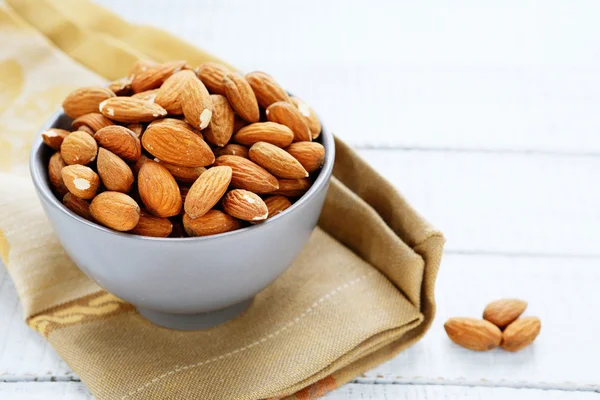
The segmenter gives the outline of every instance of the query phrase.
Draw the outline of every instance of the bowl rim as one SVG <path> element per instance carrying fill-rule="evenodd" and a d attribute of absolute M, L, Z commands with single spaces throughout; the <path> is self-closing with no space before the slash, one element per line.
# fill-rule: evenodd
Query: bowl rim
<path fill-rule="evenodd" d="M 335 157 L 335 140 L 333 134 L 322 125 L 321 136 L 323 145 L 325 149 L 325 160 L 317 178 L 307 192 L 302 196 L 290 207 L 283 212 L 263 222 L 236 230 L 207 236 L 175 238 L 167 237 L 166 238 L 145 236 L 116 231 L 88 220 L 71 211 L 55 196 L 45 178 L 43 169 L 44 165 L 39 159 L 39 154 L 45 145 L 40 134 L 51 128 L 64 118 L 68 118 L 61 107 L 44 124 L 38 132 L 31 148 L 29 163 L 30 175 L 38 195 L 54 208 L 82 224 L 96 230 L 128 240 L 175 243 L 176 242 L 195 242 L 217 240 L 232 236 L 249 234 L 270 225 L 282 222 L 303 207 L 321 190 L 328 185 L 333 169 Z"/>

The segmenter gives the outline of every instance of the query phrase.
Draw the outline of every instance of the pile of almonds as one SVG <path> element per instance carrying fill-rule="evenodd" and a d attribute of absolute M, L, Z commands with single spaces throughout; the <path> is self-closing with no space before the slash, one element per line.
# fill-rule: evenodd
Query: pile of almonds
<path fill-rule="evenodd" d="M 325 148 L 316 141 L 321 132 L 321 125 L 314 111 L 298 98 L 289 96 L 271 76 L 262 72 L 253 72 L 243 76 L 218 63 L 208 62 L 192 70 L 184 61 L 174 61 L 161 64 L 149 61 L 137 61 L 128 76 L 111 83 L 108 88 L 87 87 L 72 91 L 63 102 L 63 110 L 72 120 L 72 131 L 53 128 L 42 133 L 43 141 L 55 151 L 48 163 L 49 179 L 56 194 L 65 206 L 82 217 L 118 231 L 140 235 L 160 237 L 204 236 L 230 231 L 271 218 L 286 209 L 312 186 L 312 177 L 323 165 Z"/>
<path fill-rule="evenodd" d="M 519 318 L 527 306 L 527 302 L 519 299 L 500 299 L 487 305 L 483 314 L 483 319 L 460 317 L 451 318 L 445 323 L 444 327 L 450 339 L 455 343 L 466 348 L 477 351 L 485 351 L 493 349 L 499 346 L 506 351 L 516 352 L 530 345 L 538 335 L 541 329 L 540 319 L 534 316 Z"/>

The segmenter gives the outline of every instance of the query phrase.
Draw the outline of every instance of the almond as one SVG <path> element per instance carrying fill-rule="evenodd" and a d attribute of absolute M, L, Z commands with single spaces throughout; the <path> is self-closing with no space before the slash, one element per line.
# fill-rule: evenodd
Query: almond
<path fill-rule="evenodd" d="M 223 201 L 223 208 L 225 212 L 231 216 L 242 220 L 255 222 L 265 220 L 268 216 L 268 209 L 264 202 L 259 196 L 252 192 L 241 189 L 235 189 L 226 194 Z"/>
<path fill-rule="evenodd" d="M 251 86 L 261 107 L 267 108 L 272 104 L 279 101 L 284 101 L 289 102 L 290 98 L 284 89 L 269 75 L 263 72 L 256 71 L 247 74 L 246 79 Z"/>
<path fill-rule="evenodd" d="M 55 190 L 59 196 L 64 196 L 68 191 L 63 181 L 61 172 L 63 168 L 67 166 L 59 152 L 56 152 L 50 157 L 48 165 L 48 173 L 50 182 Z"/>
<path fill-rule="evenodd" d="M 148 122 L 167 115 L 167 111 L 157 104 L 142 99 L 130 97 L 113 97 L 100 103 L 99 109 L 102 114 L 110 119 L 127 123 Z"/>
<path fill-rule="evenodd" d="M 140 209 L 137 203 L 129 196 L 123 193 L 117 192 L 107 191 L 97 195 L 92 201 L 90 207 L 91 214 L 96 221 L 105 226 L 118 231 L 128 231 L 132 229 L 138 224 L 140 216 Z"/>
<path fill-rule="evenodd" d="M 149 69 L 155 68 L 159 66 L 159 63 L 149 59 L 140 59 L 134 63 L 131 69 L 130 70 L 129 75 L 133 80 L 133 76 L 138 75 L 148 70 Z"/>
<path fill-rule="evenodd" d="M 224 85 L 227 98 L 233 109 L 245 120 L 251 122 L 258 122 L 260 118 L 260 113 L 256 97 L 250 85 L 245 78 L 236 73 L 230 73 L 223 78 L 223 85 Z"/>
<path fill-rule="evenodd" d="M 80 125 L 77 130 L 88 134 L 91 136 L 95 135 L 94 134 L 94 130 L 89 127 L 90 126 L 84 125 Z"/>
<path fill-rule="evenodd" d="M 65 206 L 78 215 L 88 220 L 93 220 L 92 216 L 89 209 L 90 205 L 88 201 L 81 199 L 77 197 L 71 193 L 66 193 L 64 196 L 62 201 Z"/>
<path fill-rule="evenodd" d="M 201 175 L 207 170 L 203 167 L 188 167 L 176 165 L 165 162 L 155 158 L 155 161 L 159 162 L 166 167 L 176 180 L 182 183 L 193 184 L 198 178 Z"/>
<path fill-rule="evenodd" d="M 195 132 L 192 128 L 183 121 L 167 118 L 150 123 L 142 137 L 142 145 L 148 152 L 160 160 L 166 162 L 177 165 L 188 167 L 201 167 L 211 165 L 215 159 L 213 152 L 200 135 Z"/>
<path fill-rule="evenodd" d="M 124 77 L 116 80 L 110 83 L 108 87 L 110 90 L 118 96 L 128 96 L 132 94 L 132 89 L 131 84 L 133 79 L 133 75 L 128 77 Z"/>
<path fill-rule="evenodd" d="M 287 126 L 272 122 L 262 122 L 258 123 L 254 123 L 244 127 L 234 134 L 233 139 L 236 142 L 243 145 L 250 146 L 258 142 L 266 142 L 282 148 L 290 145 L 294 138 L 293 132 Z"/>
<path fill-rule="evenodd" d="M 298 142 L 305 141 L 311 141 L 312 139 L 311 132 L 305 119 L 297 108 L 293 104 L 286 102 L 280 102 L 282 101 L 271 104 L 266 110 L 266 116 L 269 121 L 284 125 L 291 129 L 294 134 L 294 141 Z"/>
<path fill-rule="evenodd" d="M 204 84 L 211 93 L 225 95 L 226 93 L 223 82 L 223 78 L 228 74 L 232 72 L 229 68 L 222 64 L 212 62 L 208 62 L 200 65 L 196 70 L 198 77 Z"/>
<path fill-rule="evenodd" d="M 51 128 L 41 132 L 41 136 L 44 143 L 53 149 L 59 151 L 65 137 L 70 134 L 70 132 L 62 129 L 55 128 Z"/>
<path fill-rule="evenodd" d="M 75 119 L 83 115 L 91 113 L 98 112 L 99 106 L 105 100 L 116 96 L 113 92 L 106 88 L 98 87 L 84 87 L 71 92 L 65 99 L 62 104 L 64 111 L 71 119 Z"/>
<path fill-rule="evenodd" d="M 141 167 L 138 176 L 138 190 L 143 203 L 148 210 L 154 215 L 160 217 L 170 217 L 179 214 L 182 206 L 182 201 L 178 186 L 174 178 L 165 167 L 156 162 L 146 162 Z"/>
<path fill-rule="evenodd" d="M 267 207 L 268 211 L 268 218 L 271 218 L 279 214 L 291 206 L 291 203 L 289 199 L 283 196 L 279 195 L 274 195 L 276 196 L 271 196 L 265 199 L 264 201 Z"/>
<path fill-rule="evenodd" d="M 235 114 L 228 101 L 227 98 L 221 95 L 212 95 L 210 96 L 213 107 L 213 112 L 210 124 L 208 126 L 204 131 L 205 138 L 211 144 L 222 147 L 228 143 L 233 133 Z"/>
<path fill-rule="evenodd" d="M 249 155 L 250 159 L 267 170 L 276 177 L 280 178 L 295 179 L 309 177 L 308 173 L 296 159 L 284 150 L 269 143 L 263 142 L 256 142 L 249 150 Z"/>
<path fill-rule="evenodd" d="M 502 333 L 498 327 L 487 321 L 473 318 L 457 318 L 451 318 L 443 325 L 450 339 L 458 345 L 476 351 L 485 351 L 493 349 L 499 346 L 502 338 Z"/>
<path fill-rule="evenodd" d="M 98 175 L 89 167 L 77 164 L 69 165 L 62 169 L 61 173 L 63 181 L 69 192 L 82 199 L 91 199 L 96 195 L 100 182 Z"/>
<path fill-rule="evenodd" d="M 213 111 L 213 108 L 209 92 L 201 81 L 190 71 L 187 72 L 191 75 L 184 80 L 181 98 L 181 105 L 184 117 L 189 124 L 196 128 L 201 130 L 207 127 L 210 123 Z"/>
<path fill-rule="evenodd" d="M 119 157 L 110 151 L 103 148 L 100 148 L 98 153 L 97 170 L 103 184 L 110 191 L 116 191 L 125 193 L 129 192 L 133 184 L 134 178 L 131 168 Z"/>
<path fill-rule="evenodd" d="M 322 129 L 320 121 L 318 117 L 312 108 L 302 100 L 297 97 L 291 97 L 291 101 L 298 109 L 305 119 L 308 125 L 311 132 L 312 139 L 318 138 L 320 134 Z"/>
<path fill-rule="evenodd" d="M 271 194 L 278 195 L 282 195 L 288 197 L 299 197 L 305 194 L 307 190 L 311 187 L 312 183 L 310 178 L 304 178 L 300 179 L 278 179 L 278 186 L 280 187 Z"/>
<path fill-rule="evenodd" d="M 225 155 L 217 158 L 213 166 L 229 166 L 232 170 L 232 174 L 231 185 L 236 188 L 249 190 L 255 193 L 263 194 L 272 192 L 278 188 L 277 179 L 262 167 L 247 159 L 237 156 Z"/>
<path fill-rule="evenodd" d="M 145 127 L 143 124 L 139 123 L 131 123 L 133 124 L 128 124 L 127 127 L 130 130 L 134 133 L 136 138 L 140 139 L 145 129 Z"/>
<path fill-rule="evenodd" d="M 80 116 L 72 122 L 72 130 L 79 130 L 80 127 L 85 125 L 95 132 L 102 128 L 107 126 L 114 125 L 112 121 L 101 114 L 96 112 Z"/>
<path fill-rule="evenodd" d="M 297 160 L 298 160 L 307 172 L 311 173 L 319 169 L 324 164 L 325 151 L 324 147 L 320 143 L 314 142 L 297 142 L 292 144 L 288 147 L 284 149 Z"/>
<path fill-rule="evenodd" d="M 136 161 L 141 155 L 141 144 L 135 133 L 129 129 L 118 125 L 111 125 L 98 130 L 94 135 L 94 139 L 97 141 L 98 145 L 112 152 L 123 159 L 129 161 Z"/>
<path fill-rule="evenodd" d="M 131 98 L 140 99 L 145 101 L 146 102 L 150 103 L 154 103 L 159 91 L 159 89 L 152 89 L 146 91 L 140 92 L 132 95 Z"/>
<path fill-rule="evenodd" d="M 201 175 L 191 187 L 186 197 L 184 206 L 185 212 L 192 219 L 200 217 L 209 211 L 221 198 L 227 190 L 232 178 L 232 168 L 225 166 L 219 166 L 208 169 L 205 173 Z"/>
<path fill-rule="evenodd" d="M 516 352 L 530 345 L 537 337 L 541 329 L 541 321 L 536 317 L 523 317 L 525 318 L 518 319 L 507 326 L 502 335 L 502 342 L 501 346 L 505 351 Z"/>
<path fill-rule="evenodd" d="M 484 319 L 503 329 L 518 318 L 525 310 L 528 304 L 526 301 L 519 299 L 502 299 L 489 303 L 486 307 L 483 313 L 483 319 Z"/>
<path fill-rule="evenodd" d="M 179 115 L 183 114 L 181 102 L 181 99 L 186 79 L 196 79 L 194 72 L 188 70 L 184 70 L 173 74 L 163 84 L 158 91 L 154 102 L 165 108 L 169 114 L 175 114 Z"/>
<path fill-rule="evenodd" d="M 137 177 L 142 166 L 144 164 L 148 162 L 155 162 L 144 154 L 142 154 L 139 158 L 131 167 L 135 177 Z"/>
<path fill-rule="evenodd" d="M 133 234 L 144 236 L 155 237 L 168 237 L 172 232 L 173 228 L 173 224 L 169 219 L 165 218 L 157 217 L 141 212 L 139 218 L 137 225 L 129 232 Z"/>
<path fill-rule="evenodd" d="M 184 214 L 183 219 L 183 225 L 186 233 L 190 236 L 208 236 L 240 229 L 243 225 L 239 220 L 218 210 L 210 210 L 202 216 L 195 219 L 190 218 L 187 214 Z"/>
<path fill-rule="evenodd" d="M 75 131 L 65 137 L 61 146 L 61 156 L 67 165 L 78 164 L 86 165 L 90 163 L 96 159 L 98 148 L 97 144 L 93 137 L 82 131 Z"/>
<path fill-rule="evenodd" d="M 131 86 L 134 92 L 137 93 L 161 87 L 160 86 L 164 83 L 166 79 L 174 73 L 183 69 L 187 62 L 183 60 L 179 60 L 175 61 L 172 61 L 160 64 L 146 64 L 134 72 Z"/>
<path fill-rule="evenodd" d="M 244 146 L 236 144 L 228 144 L 221 148 L 214 148 L 214 152 L 217 157 L 223 155 L 234 155 L 239 156 L 245 158 L 250 158 L 248 153 L 249 149 Z"/>

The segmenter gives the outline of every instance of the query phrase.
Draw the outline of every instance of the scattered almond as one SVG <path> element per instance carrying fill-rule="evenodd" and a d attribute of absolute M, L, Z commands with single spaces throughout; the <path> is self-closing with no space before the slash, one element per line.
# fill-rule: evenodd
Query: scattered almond
<path fill-rule="evenodd" d="M 63 204 L 72 211 L 78 215 L 88 220 L 94 220 L 89 210 L 90 204 L 87 200 L 81 199 L 77 197 L 71 193 L 66 193 L 63 198 Z"/>
<path fill-rule="evenodd" d="M 263 72 L 256 71 L 256 72 L 247 73 L 246 78 L 253 90 L 260 106 L 267 109 L 271 104 L 280 101 L 290 102 L 290 98 L 283 88 L 273 79 L 273 77 Z"/>
<path fill-rule="evenodd" d="M 263 142 L 256 142 L 249 150 L 249 155 L 250 159 L 267 170 L 276 177 L 280 178 L 295 179 L 309 177 L 308 173 L 296 159 L 284 150 L 269 143 Z"/>
<path fill-rule="evenodd" d="M 75 119 L 86 114 L 98 112 L 99 105 L 104 101 L 115 96 L 113 92 L 106 88 L 98 87 L 86 87 L 77 89 L 68 95 L 63 102 L 62 106 L 65 112 L 70 118 Z"/>
<path fill-rule="evenodd" d="M 212 95 L 210 96 L 213 107 L 213 113 L 210 124 L 208 126 L 203 132 L 206 139 L 211 144 L 222 147 L 228 143 L 233 133 L 235 114 L 228 101 L 223 95 Z"/>
<path fill-rule="evenodd" d="M 272 122 L 261 122 L 251 124 L 244 127 L 234 134 L 232 139 L 238 143 L 247 146 L 251 146 L 258 142 L 266 142 L 282 148 L 290 145 L 294 138 L 293 132 L 287 126 Z"/>
<path fill-rule="evenodd" d="M 193 72 L 187 70 L 189 77 L 184 79 L 181 100 L 183 114 L 187 122 L 194 127 L 201 130 L 208 126 L 212 118 L 213 108 L 210 94 L 202 82 L 197 78 Z"/>
<path fill-rule="evenodd" d="M 212 209 L 202 216 L 195 219 L 190 218 L 187 214 L 183 214 L 183 225 L 186 233 L 190 236 L 205 236 L 218 234 L 240 229 L 243 225 L 239 220 L 223 212 Z"/>
<path fill-rule="evenodd" d="M 288 197 L 299 197 L 305 194 L 307 190 L 311 187 L 312 183 L 310 178 L 304 178 L 300 179 L 278 179 L 278 184 L 279 188 L 271 193 L 277 195 L 282 195 Z"/>
<path fill-rule="evenodd" d="M 260 113 L 256 97 L 250 85 L 245 78 L 236 73 L 230 73 L 223 78 L 223 85 L 224 85 L 227 98 L 232 107 L 240 117 L 249 122 L 258 122 L 260 118 Z"/>
<path fill-rule="evenodd" d="M 107 189 L 111 191 L 116 191 L 124 193 L 128 193 L 130 190 L 134 181 L 133 173 L 130 167 L 119 157 L 110 151 L 100 147 L 98 154 L 97 167 L 98 174 L 102 182 Z"/>
<path fill-rule="evenodd" d="M 295 97 L 291 97 L 291 101 L 298 109 L 302 115 L 305 119 L 308 125 L 311 132 L 312 139 L 318 138 L 320 134 L 322 129 L 320 121 L 318 117 L 312 108 L 307 104 L 299 98 Z"/>
<path fill-rule="evenodd" d="M 461 317 L 449 318 L 449 320 L 443 325 L 450 339 L 458 345 L 476 351 L 487 351 L 495 348 L 500 345 L 502 338 L 502 333 L 498 327 L 487 321 L 473 318 Z"/>
<path fill-rule="evenodd" d="M 191 187 L 186 197 L 184 206 L 185 212 L 190 218 L 194 219 L 200 217 L 214 207 L 225 193 L 232 179 L 232 168 L 227 166 L 218 166 L 209 169 L 205 173 L 201 175 Z"/>
<path fill-rule="evenodd" d="M 279 195 L 274 195 L 276 196 L 271 196 L 267 197 L 264 201 L 268 209 L 268 217 L 269 219 L 279 214 L 291 206 L 291 203 L 289 199 L 283 196 Z"/>
<path fill-rule="evenodd" d="M 99 108 L 100 112 L 109 119 L 121 122 L 129 123 L 148 122 L 166 116 L 167 112 L 164 108 L 154 103 L 143 99 L 130 97 L 112 97 L 100 103 Z"/>
<path fill-rule="evenodd" d="M 278 189 L 278 183 L 276 178 L 266 170 L 260 166 L 249 160 L 238 156 L 226 155 L 217 158 L 213 166 L 227 166 L 231 167 L 232 171 L 231 185 L 235 188 L 248 190 L 260 194 L 270 193 Z"/>
<path fill-rule="evenodd" d="M 98 145 L 109 150 L 123 159 L 129 161 L 136 161 L 141 155 L 141 144 L 135 133 L 129 129 L 118 125 L 112 125 L 100 129 L 93 135 Z"/>
<path fill-rule="evenodd" d="M 311 173 L 321 168 L 324 162 L 325 152 L 324 146 L 316 142 L 296 142 L 284 149 L 297 160 L 298 160 L 307 172 Z"/>
<path fill-rule="evenodd" d="M 86 165 L 95 160 L 98 152 L 98 146 L 93 137 L 86 133 L 81 131 L 75 131 L 65 137 L 61 145 L 60 151 L 63 159 L 67 165 L 78 164 Z"/>
<path fill-rule="evenodd" d="M 41 133 L 42 139 L 44 143 L 53 149 L 59 151 L 65 137 L 70 134 L 70 132 L 62 129 L 55 128 L 51 128 L 46 130 Z"/>
<path fill-rule="evenodd" d="M 178 186 L 174 178 L 164 166 L 156 162 L 146 162 L 141 167 L 138 176 L 138 190 L 143 203 L 148 210 L 154 215 L 160 217 L 170 217 L 179 214 L 182 206 L 182 201 Z"/>
<path fill-rule="evenodd" d="M 80 116 L 72 122 L 72 130 L 79 130 L 80 127 L 84 125 L 88 127 L 94 132 L 104 127 L 114 125 L 112 121 L 101 114 L 96 112 Z"/>
<path fill-rule="evenodd" d="M 268 209 L 264 202 L 259 196 L 252 192 L 241 189 L 235 189 L 226 194 L 223 201 L 223 208 L 225 212 L 231 216 L 242 220 L 254 222 L 265 220 L 268 216 Z"/>
<path fill-rule="evenodd" d="M 140 209 L 137 203 L 129 196 L 123 193 L 110 191 L 99 193 L 92 201 L 90 207 L 90 212 L 94 219 L 103 225 L 118 231 L 128 231 L 132 229 L 138 224 L 140 216 Z"/>
<path fill-rule="evenodd" d="M 172 232 L 173 228 L 173 224 L 169 219 L 165 218 L 157 217 L 141 212 L 139 218 L 137 225 L 131 230 L 129 232 L 133 234 L 144 236 L 155 237 L 168 237 Z"/>
<path fill-rule="evenodd" d="M 516 320 L 506 327 L 502 335 L 502 342 L 501 347 L 505 350 L 512 352 L 518 351 L 530 345 L 537 337 L 541 329 L 541 321 L 536 317 L 525 317 Z"/>
<path fill-rule="evenodd" d="M 223 78 L 228 74 L 232 72 L 225 66 L 221 64 L 213 62 L 207 62 L 197 67 L 197 72 L 198 78 L 202 81 L 209 91 L 215 94 L 225 95 L 226 93 L 225 88 L 223 82 Z"/>
<path fill-rule="evenodd" d="M 249 150 L 247 147 L 240 145 L 231 143 L 221 148 L 214 148 L 214 154 L 218 157 L 222 155 L 234 155 L 249 159 Z"/>
<path fill-rule="evenodd" d="M 98 175 L 89 167 L 77 164 L 72 165 L 68 165 L 61 170 L 62 179 L 69 192 L 82 199 L 92 199 L 96 195 L 100 182 Z"/>
<path fill-rule="evenodd" d="M 308 141 L 312 140 L 311 132 L 305 119 L 297 108 L 292 103 L 280 101 L 272 104 L 266 109 L 266 116 L 269 121 L 284 125 L 291 129 L 294 135 L 294 142 Z"/>
<path fill-rule="evenodd" d="M 527 306 L 527 302 L 520 299 L 502 299 L 489 303 L 486 307 L 483 313 L 483 319 L 484 319 L 503 329 L 518 318 L 525 310 Z"/>

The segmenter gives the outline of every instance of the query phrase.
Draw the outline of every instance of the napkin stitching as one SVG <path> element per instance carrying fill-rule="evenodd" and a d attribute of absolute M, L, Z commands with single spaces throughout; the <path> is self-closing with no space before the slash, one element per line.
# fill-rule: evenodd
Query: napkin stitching
<path fill-rule="evenodd" d="M 299 322 L 321 304 L 333 296 L 367 278 L 376 272 L 373 271 L 360 277 L 342 284 L 335 289 L 321 297 L 303 312 L 296 317 L 281 328 L 248 345 L 211 359 L 173 369 L 153 379 L 137 389 L 124 395 L 121 400 L 128 399 L 161 380 L 176 373 L 204 365 L 230 357 L 238 353 L 248 350 L 253 347 L 260 345 L 274 338 L 282 333 L 286 330 Z"/>

